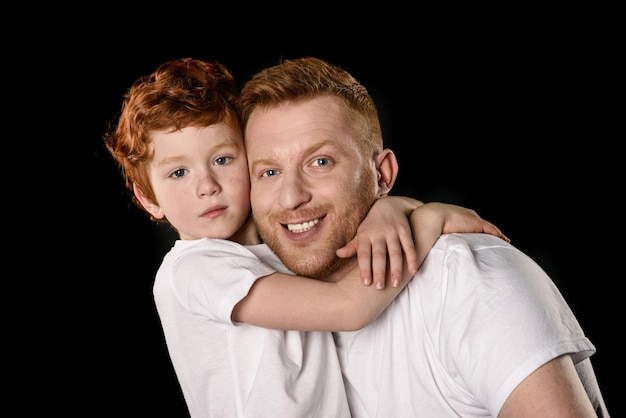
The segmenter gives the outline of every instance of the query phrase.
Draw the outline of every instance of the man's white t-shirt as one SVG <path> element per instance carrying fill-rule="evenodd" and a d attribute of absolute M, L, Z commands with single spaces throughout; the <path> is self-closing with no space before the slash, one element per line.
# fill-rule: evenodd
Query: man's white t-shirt
<path fill-rule="evenodd" d="M 541 365 L 565 353 L 571 353 L 575 364 L 587 360 L 596 351 L 562 296 L 546 273 L 531 259 L 511 245 L 493 236 L 485 234 L 452 234 L 441 236 L 413 279 L 376 320 L 359 331 L 335 333 L 351 409 L 354 417 L 406 418 L 423 417 L 495 417 L 515 387 Z M 603 404 L 600 393 L 591 393 L 590 397 Z"/>
<path fill-rule="evenodd" d="M 231 314 L 235 305 L 246 296 L 254 281 L 277 270 L 288 272 L 265 245 L 245 247 L 226 240 L 201 239 L 189 241 L 178 240 L 166 255 L 156 275 L 153 291 L 169 354 L 191 416 L 195 418 L 255 417 L 296 417 L 343 418 L 350 417 L 345 390 L 332 333 L 271 330 L 231 321 Z"/>

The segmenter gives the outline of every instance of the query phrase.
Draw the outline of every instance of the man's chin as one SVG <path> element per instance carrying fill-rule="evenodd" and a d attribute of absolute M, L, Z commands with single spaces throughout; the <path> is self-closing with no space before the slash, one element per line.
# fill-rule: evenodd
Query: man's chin
<path fill-rule="evenodd" d="M 334 249 L 343 246 L 335 240 L 331 239 L 324 243 L 310 241 L 306 242 L 282 241 L 272 234 L 265 234 L 267 239 L 264 241 L 280 259 L 285 266 L 296 275 L 327 281 L 335 281 L 330 277 L 345 266 L 346 260 L 337 257 Z"/>
<path fill-rule="evenodd" d="M 343 267 L 347 265 L 347 260 L 334 256 L 324 259 L 314 258 L 309 254 L 304 254 L 301 256 L 296 256 L 292 253 L 283 258 L 279 255 L 286 267 L 296 275 L 306 277 L 312 278 L 317 280 L 334 282 L 338 280 L 343 273 Z"/>

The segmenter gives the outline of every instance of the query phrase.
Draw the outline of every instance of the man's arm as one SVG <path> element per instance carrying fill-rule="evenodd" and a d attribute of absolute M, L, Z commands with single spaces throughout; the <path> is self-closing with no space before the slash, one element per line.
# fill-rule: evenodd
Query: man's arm
<path fill-rule="evenodd" d="M 498 415 L 498 418 L 516 418 L 527 417 L 538 418 L 542 417 L 551 418 L 594 418 L 598 416 L 595 412 L 591 402 L 580 379 L 570 356 L 564 355 L 548 362 L 536 370 L 519 384 L 507 399 Z"/>

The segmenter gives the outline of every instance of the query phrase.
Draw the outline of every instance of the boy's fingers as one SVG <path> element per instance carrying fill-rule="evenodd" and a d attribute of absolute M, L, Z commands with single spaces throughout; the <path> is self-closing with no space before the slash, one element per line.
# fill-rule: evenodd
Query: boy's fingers
<path fill-rule="evenodd" d="M 358 267 L 359 265 L 360 275 L 363 285 L 369 286 L 372 282 L 372 248 L 368 245 L 361 243 L 357 251 Z"/>

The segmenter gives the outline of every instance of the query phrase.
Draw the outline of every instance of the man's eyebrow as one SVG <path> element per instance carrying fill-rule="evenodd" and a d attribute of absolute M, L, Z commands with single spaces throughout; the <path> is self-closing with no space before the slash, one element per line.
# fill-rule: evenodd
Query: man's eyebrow
<path fill-rule="evenodd" d="M 274 164 L 272 159 L 259 159 L 254 161 L 249 161 L 249 168 L 251 172 L 255 171 L 257 166 L 271 166 Z"/>
<path fill-rule="evenodd" d="M 329 139 L 322 141 L 313 145 L 309 148 L 304 151 L 308 154 L 312 154 L 324 147 L 328 147 L 338 151 L 339 153 L 344 155 L 349 153 L 349 149 L 348 149 L 343 142 L 334 141 Z"/>

